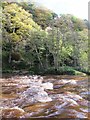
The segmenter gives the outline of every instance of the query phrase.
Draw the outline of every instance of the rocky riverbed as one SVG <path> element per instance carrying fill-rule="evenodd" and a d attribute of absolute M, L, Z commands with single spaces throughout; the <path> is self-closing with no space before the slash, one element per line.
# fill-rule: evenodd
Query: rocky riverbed
<path fill-rule="evenodd" d="M 0 109 L 2 114 L 2 118 L 15 118 L 13 117 L 22 118 L 47 118 L 51 117 L 60 118 L 89 118 L 89 112 L 90 114 L 89 106 L 88 106 L 90 101 L 89 96 L 90 93 L 88 91 L 88 77 L 80 76 L 35 76 L 11 76 L 13 77 L 3 78 L 0 81 L 0 82 L 2 85 L 2 93 L 0 96 L 1 102 Z"/>

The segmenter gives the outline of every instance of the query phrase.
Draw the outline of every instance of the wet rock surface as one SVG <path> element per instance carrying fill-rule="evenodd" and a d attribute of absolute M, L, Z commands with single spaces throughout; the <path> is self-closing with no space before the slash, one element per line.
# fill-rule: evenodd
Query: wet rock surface
<path fill-rule="evenodd" d="M 50 117 L 65 118 L 88 118 L 90 111 L 88 107 L 89 102 L 90 103 L 88 95 L 88 77 L 78 76 L 42 76 L 44 77 L 38 76 L 15 76 L 8 78 L 4 78 L 0 80 L 0 81 L 2 85 L 2 95 L 0 95 L 1 101 L 0 109 L 2 112 L 2 117 L 5 118 L 11 118 L 15 117 L 20 118 L 28 118 L 32 117 L 37 118 L 35 117 L 44 118 Z"/>

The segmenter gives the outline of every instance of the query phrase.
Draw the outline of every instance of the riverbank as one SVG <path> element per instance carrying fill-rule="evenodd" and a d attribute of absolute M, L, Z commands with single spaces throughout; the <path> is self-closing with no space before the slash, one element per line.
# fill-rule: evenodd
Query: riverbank
<path fill-rule="evenodd" d="M 83 70 L 79 70 L 72 67 L 65 66 L 63 67 L 59 68 L 61 69 L 56 70 L 53 68 L 49 68 L 46 70 L 39 70 L 37 71 L 26 69 L 17 70 L 13 69 L 6 69 L 2 70 L 2 76 L 4 76 L 6 74 L 10 75 L 8 74 L 15 75 L 43 75 L 41 76 L 46 75 L 82 75 L 80 76 L 84 75 L 82 76 L 90 75 L 90 73 L 87 71 Z"/>

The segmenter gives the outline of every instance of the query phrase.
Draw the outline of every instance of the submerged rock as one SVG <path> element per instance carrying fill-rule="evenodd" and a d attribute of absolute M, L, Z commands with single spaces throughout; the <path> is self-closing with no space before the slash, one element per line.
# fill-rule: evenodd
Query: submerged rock
<path fill-rule="evenodd" d="M 79 101 L 83 99 L 81 96 L 74 93 L 68 92 L 64 93 L 70 98 L 76 101 Z"/>
<path fill-rule="evenodd" d="M 85 100 L 80 96 L 70 92 L 65 92 L 67 93 L 59 94 L 58 94 L 54 96 L 51 95 L 51 98 L 54 100 L 58 100 L 64 103 L 66 103 L 70 106 L 74 106 L 72 107 L 77 106 L 81 105 L 79 104 L 84 104 L 84 102 Z M 85 104 L 86 106 L 88 105 L 86 104 Z"/>
<path fill-rule="evenodd" d="M 45 91 L 41 91 L 43 92 L 38 92 L 36 96 L 35 94 L 35 99 L 40 102 L 47 102 L 52 101 L 52 100 Z"/>
<path fill-rule="evenodd" d="M 61 83 L 64 84 L 68 83 L 72 85 L 77 85 L 77 81 L 75 80 L 70 80 L 65 79 L 61 80 Z"/>
<path fill-rule="evenodd" d="M 87 92 L 82 92 L 81 95 L 90 95 L 90 91 L 85 91 Z"/>
<path fill-rule="evenodd" d="M 13 102 L 16 102 L 16 105 L 19 105 L 23 107 L 34 103 L 37 102 L 48 102 L 53 100 L 51 99 L 46 91 L 43 90 L 46 89 L 53 89 L 53 84 L 49 82 L 45 83 L 42 83 L 42 78 L 39 77 L 38 79 L 38 76 L 34 76 L 34 78 L 30 80 L 28 78 L 27 81 L 28 79 L 29 88 L 28 88 L 23 92 L 17 93 L 19 94 L 19 98 Z"/>
<path fill-rule="evenodd" d="M 25 111 L 17 106 L 16 107 L 10 108 L 3 108 L 2 111 L 2 117 L 9 118 L 19 117 L 22 116 L 25 112 Z"/>
<path fill-rule="evenodd" d="M 45 89 L 48 89 L 53 90 L 53 84 L 49 82 L 45 83 L 42 83 L 42 87 Z"/>
<path fill-rule="evenodd" d="M 73 117 L 81 119 L 82 118 L 87 118 L 88 116 L 84 113 L 83 112 L 79 112 L 73 109 L 68 109 L 68 114 L 69 116 L 73 116 Z"/>
<path fill-rule="evenodd" d="M 68 105 L 70 105 L 66 102 L 65 102 L 60 105 L 55 105 L 56 109 L 57 109 L 61 110 L 59 109 L 64 108 Z"/>

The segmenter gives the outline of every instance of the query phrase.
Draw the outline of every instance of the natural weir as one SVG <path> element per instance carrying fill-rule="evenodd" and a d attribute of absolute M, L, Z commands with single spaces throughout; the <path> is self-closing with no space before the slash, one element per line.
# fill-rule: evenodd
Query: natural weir
<path fill-rule="evenodd" d="M 89 110 L 88 105 L 89 101 L 88 94 L 88 77 L 80 76 L 42 76 L 44 77 L 38 76 L 11 76 L 13 77 L 6 78 L 2 78 L 2 80 L 0 81 L 2 85 L 2 95 L 0 96 L 1 100 L 1 106 L 0 108 L 2 112 L 2 117 L 5 118 L 11 118 L 15 117 L 20 118 L 44 118 L 50 117 L 65 118 L 88 118 L 89 114 Z"/>

